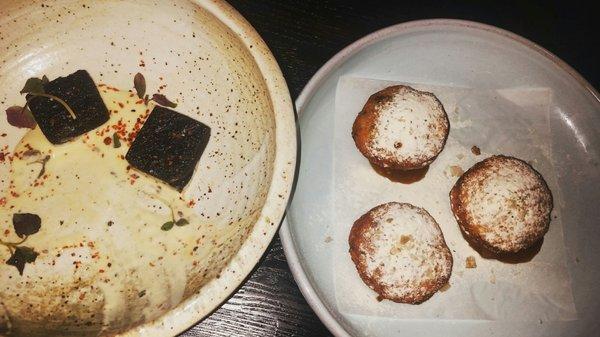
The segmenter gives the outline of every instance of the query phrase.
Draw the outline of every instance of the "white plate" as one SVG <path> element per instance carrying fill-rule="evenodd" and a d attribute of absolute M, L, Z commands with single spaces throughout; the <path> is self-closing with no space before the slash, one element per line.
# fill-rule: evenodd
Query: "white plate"
<path fill-rule="evenodd" d="M 598 225 L 600 210 L 595 204 L 600 197 L 599 181 L 600 133 L 600 103 L 598 93 L 575 71 L 551 53 L 529 41 L 504 30 L 477 23 L 455 20 L 425 20 L 396 25 L 364 37 L 343 50 L 321 68 L 304 89 L 296 102 L 302 139 L 301 162 L 295 195 L 280 233 L 286 254 L 295 278 L 308 302 L 331 331 L 338 336 L 484 336 L 555 336 L 592 335 L 598 325 L 597 316 L 600 300 L 597 282 L 599 275 L 600 231 Z M 336 86 L 340 77 L 345 75 L 399 81 L 479 88 L 546 87 L 553 91 L 553 102 L 550 110 L 556 125 L 551 134 L 554 159 L 562 162 L 555 170 L 563 200 L 555 204 L 562 213 L 569 272 L 579 320 L 555 322 L 530 322 L 466 320 L 404 320 L 340 314 L 335 299 L 333 278 L 333 245 L 324 239 L 329 236 L 334 240 L 347 240 L 335 237 L 332 199 L 333 117 Z"/>

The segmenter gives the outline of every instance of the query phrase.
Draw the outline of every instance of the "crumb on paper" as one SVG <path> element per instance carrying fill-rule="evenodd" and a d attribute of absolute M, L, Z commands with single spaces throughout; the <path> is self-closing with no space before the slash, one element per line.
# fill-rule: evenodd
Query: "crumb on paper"
<path fill-rule="evenodd" d="M 580 261 L 580 260 L 577 256 L 575 259 L 576 264 L 577 263 L 581 262 Z"/>
<path fill-rule="evenodd" d="M 466 259 L 466 268 L 476 268 L 477 266 L 475 258 L 472 256 L 468 256 Z"/>
<path fill-rule="evenodd" d="M 480 155 L 481 153 L 481 151 L 479 147 L 475 145 L 473 147 L 472 145 L 471 152 L 475 155 Z"/>
<path fill-rule="evenodd" d="M 449 290 L 451 286 L 450 283 L 447 283 L 439 289 L 440 292 L 444 292 L 448 290 L 448 288 Z"/>
<path fill-rule="evenodd" d="M 331 236 L 327 236 L 324 241 L 325 243 L 329 243 L 333 241 L 333 240 Z"/>
<path fill-rule="evenodd" d="M 491 284 L 495 284 L 496 283 L 496 279 L 495 274 L 492 273 L 490 276 L 490 280 L 489 280 Z"/>
<path fill-rule="evenodd" d="M 457 159 L 461 160 L 465 157 L 464 156 L 463 154 L 459 154 L 455 156 L 457 157 Z"/>
<path fill-rule="evenodd" d="M 459 177 L 464 173 L 463 169 L 459 166 L 455 165 L 453 165 L 449 167 L 451 176 L 458 177 Z"/>

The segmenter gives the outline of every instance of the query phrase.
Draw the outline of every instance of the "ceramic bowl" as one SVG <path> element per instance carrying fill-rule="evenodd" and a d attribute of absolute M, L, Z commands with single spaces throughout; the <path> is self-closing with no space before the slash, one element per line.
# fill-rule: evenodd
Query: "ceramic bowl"
<path fill-rule="evenodd" d="M 132 307 L 129 311 L 132 321 L 117 324 L 71 324 L 65 317 L 78 317 L 77 306 L 85 302 L 67 298 L 65 312 L 48 312 L 48 296 L 32 298 L 25 293 L 20 297 L 21 304 L 31 303 L 30 314 L 16 315 L 13 309 L 15 298 L 9 298 L 3 287 L 0 291 L 0 328 L 17 335 L 48 336 L 86 335 L 167 336 L 179 333 L 207 315 L 236 290 L 257 263 L 275 234 L 285 209 L 293 182 L 296 157 L 296 129 L 292 105 L 287 87 L 277 64 L 266 45 L 249 23 L 225 2 L 181 0 L 167 1 L 100 1 L 57 0 L 53 1 L 3 1 L 0 12 L 0 102 L 4 109 L 24 100 L 19 91 L 27 78 L 45 74 L 51 78 L 67 75 L 78 69 L 86 69 L 97 83 L 105 83 L 121 89 L 133 89 L 133 76 L 138 72 L 144 73 L 149 91 L 161 87 L 166 96 L 178 102 L 177 111 L 194 117 L 212 127 L 211 140 L 197 171 L 185 192 L 187 197 L 197 199 L 195 211 L 213 219 L 215 227 L 226 237 L 212 257 L 207 274 L 186 276 L 194 279 L 177 301 L 164 304 L 159 316 L 145 317 L 142 308 Z M 3 116 L 0 120 L 0 146 L 13 148 L 25 131 L 11 127 Z M 9 165 L 2 161 L 0 170 L 6 174 Z M 112 304 L 104 296 L 101 308 Z M 35 289 L 36 283 L 31 279 L 27 286 Z M 3 261 L 9 257 L 3 250 L 0 256 Z M 7 192 L 5 183 L 0 192 Z M 160 282 L 160 272 L 155 277 Z"/>

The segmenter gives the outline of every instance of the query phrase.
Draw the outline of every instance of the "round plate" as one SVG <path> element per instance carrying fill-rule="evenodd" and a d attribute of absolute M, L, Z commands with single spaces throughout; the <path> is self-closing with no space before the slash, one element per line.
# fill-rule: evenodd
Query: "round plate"
<path fill-rule="evenodd" d="M 597 315 L 600 301 L 597 280 L 600 274 L 598 264 L 600 231 L 596 223 L 600 217 L 600 209 L 595 205 L 600 195 L 599 182 L 600 132 L 600 104 L 598 93 L 575 71 L 551 53 L 529 41 L 509 32 L 482 24 L 457 20 L 425 20 L 396 25 L 368 35 L 344 49 L 319 70 L 304 89 L 296 102 L 302 141 L 301 162 L 295 195 L 280 233 L 287 258 L 302 293 L 327 327 L 337 336 L 484 336 L 555 336 L 592 335 L 598 325 Z M 572 289 L 578 316 L 577 320 L 554 322 L 521 322 L 469 320 L 405 320 L 340 314 L 334 295 L 332 245 L 325 238 L 333 235 L 332 171 L 333 145 L 333 116 L 336 86 L 340 77 L 349 74 L 360 77 L 476 88 L 498 88 L 543 86 L 551 89 L 553 93 L 551 112 L 559 123 L 552 133 L 552 142 L 561 144 L 554 150 L 554 159 L 564 161 L 556 173 L 563 201 L 556 205 L 562 213 Z M 346 236 L 332 240 L 347 240 Z"/>
<path fill-rule="evenodd" d="M 40 336 L 89 335 L 170 336 L 178 334 L 210 313 L 233 293 L 253 269 L 273 238 L 284 213 L 293 183 L 297 149 L 295 117 L 288 89 L 279 67 L 266 45 L 249 23 L 226 2 L 217 0 L 130 1 L 105 1 L 55 0 L 51 1 L 4 1 L 0 10 L 0 100 L 4 108 L 25 102 L 19 91 L 27 78 L 48 75 L 51 79 L 69 74 L 79 69 L 86 69 L 95 81 L 126 90 L 133 89 L 133 77 L 138 71 L 145 75 L 150 96 L 160 88 L 165 95 L 179 104 L 174 110 L 200 120 L 212 128 L 211 138 L 194 176 L 184 191 L 186 199 L 198 200 L 190 205 L 202 220 L 210 218 L 218 233 L 210 256 L 198 257 L 199 265 L 206 263 L 205 271 L 197 273 L 192 267 L 193 252 L 176 258 L 187 261 L 185 267 L 179 269 L 183 276 L 176 285 L 165 284 L 164 269 L 150 269 L 147 263 L 131 269 L 131 276 L 137 270 L 147 270 L 153 277 L 140 277 L 135 280 L 180 293 L 156 306 L 120 298 L 118 303 L 127 303 L 125 319 L 116 326 L 103 320 L 104 314 L 101 309 L 94 309 L 94 322 L 79 320 L 78 313 L 87 307 L 90 296 L 69 302 L 59 311 L 45 303 L 58 297 L 51 289 L 42 289 L 47 297 L 10 296 L 0 290 L 0 336 L 10 325 L 13 333 Z M 8 125 L 4 116 L 0 121 L 0 148 L 12 150 L 25 131 Z M 124 235 L 105 239 L 128 244 L 125 254 L 139 248 L 137 237 L 123 230 Z M 181 246 L 192 241 L 203 247 L 197 231 L 182 235 Z M 20 315 L 13 314 L 28 304 L 40 314 Z M 16 271 L 1 269 L 0 280 L 15 279 Z M 41 255 L 30 271 L 38 270 L 47 263 Z M 152 235 L 164 235 L 159 225 L 146 231 Z M 5 178 L 0 185 L 0 197 L 5 196 Z M 8 165 L 1 161 L 0 174 L 6 174 Z M 157 308 L 151 316 L 142 311 L 147 307 Z M 1 247 L 0 256 L 4 260 L 8 251 Z M 103 301 L 101 306 L 111 307 L 112 301 Z M 29 290 L 36 288 L 36 283 L 26 283 Z M 26 269 L 22 282 L 31 276 Z M 97 225 L 89 231 L 103 231 Z M 123 286 L 139 287 L 122 281 Z M 132 253 L 123 259 L 134 260 Z M 175 240 L 175 235 L 161 240 Z M 139 294 L 133 291 L 115 293 Z M 7 229 L 8 221 L 0 225 Z M 68 334 L 67 328 L 77 329 Z"/>

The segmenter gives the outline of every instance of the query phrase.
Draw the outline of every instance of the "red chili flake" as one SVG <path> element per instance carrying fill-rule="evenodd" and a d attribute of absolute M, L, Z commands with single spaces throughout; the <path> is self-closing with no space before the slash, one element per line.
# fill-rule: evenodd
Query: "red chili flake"
<path fill-rule="evenodd" d="M 2 137 L 6 137 L 8 135 L 6 133 L 2 133 L 1 135 Z"/>
<path fill-rule="evenodd" d="M 103 87 L 107 85 L 100 83 L 102 84 L 98 84 L 98 87 Z"/>
<path fill-rule="evenodd" d="M 19 197 L 19 194 L 13 191 L 11 191 L 10 194 L 14 197 L 16 198 Z"/>
<path fill-rule="evenodd" d="M 80 300 L 84 300 L 84 299 L 86 295 L 86 293 L 81 293 L 83 294 L 80 294 L 79 298 Z"/>
<path fill-rule="evenodd" d="M 100 269 L 99 272 L 99 273 L 103 273 L 106 271 L 104 269 Z"/>
<path fill-rule="evenodd" d="M 112 143 L 112 139 L 109 137 L 105 137 L 103 141 L 105 145 L 110 145 Z"/>
<path fill-rule="evenodd" d="M 0 152 L 0 162 L 5 161 L 5 154 Z"/>
<path fill-rule="evenodd" d="M 195 205 L 195 201 L 194 200 L 190 200 L 188 203 L 189 208 L 190 207 L 193 207 Z"/>
<path fill-rule="evenodd" d="M 136 138 L 137 134 L 137 132 L 133 132 L 129 133 L 129 134 L 127 138 L 127 140 L 131 142 Z"/>
<path fill-rule="evenodd" d="M 142 99 L 141 99 L 137 101 L 136 100 L 135 104 L 141 104 L 145 101 Z"/>
<path fill-rule="evenodd" d="M 10 232 L 7 228 L 4 232 L 4 235 L 7 236 L 11 233 Z"/>
<path fill-rule="evenodd" d="M 118 104 L 120 108 L 124 108 L 124 104 L 120 102 Z"/>

